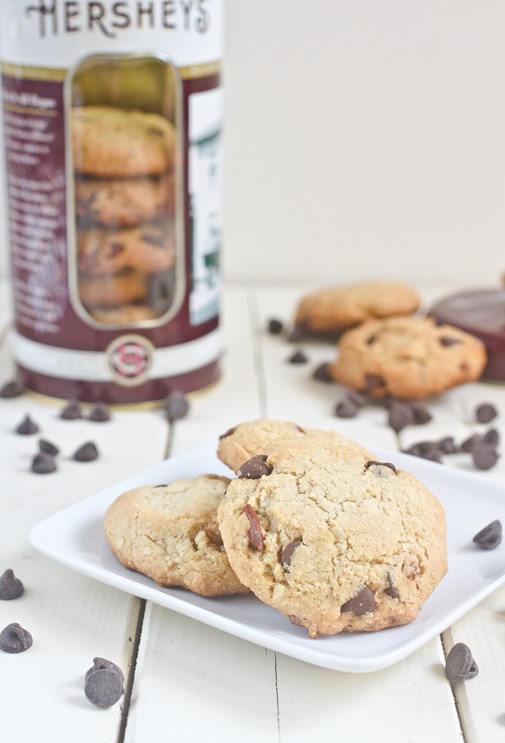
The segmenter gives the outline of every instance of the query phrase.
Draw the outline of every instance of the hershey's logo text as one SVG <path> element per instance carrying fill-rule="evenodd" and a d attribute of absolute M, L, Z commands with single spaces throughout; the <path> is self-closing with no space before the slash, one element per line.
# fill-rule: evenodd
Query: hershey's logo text
<path fill-rule="evenodd" d="M 143 29 L 154 28 L 172 30 L 180 28 L 199 33 L 204 33 L 208 30 L 210 22 L 209 12 L 206 6 L 209 0 L 123 0 L 116 2 L 108 2 L 69 0 L 63 2 L 56 0 L 39 0 L 38 4 L 31 3 L 25 7 L 25 16 L 38 18 L 38 35 L 43 38 L 60 34 L 70 34 L 86 31 L 99 33 L 113 39 L 123 30 L 132 28 Z"/>

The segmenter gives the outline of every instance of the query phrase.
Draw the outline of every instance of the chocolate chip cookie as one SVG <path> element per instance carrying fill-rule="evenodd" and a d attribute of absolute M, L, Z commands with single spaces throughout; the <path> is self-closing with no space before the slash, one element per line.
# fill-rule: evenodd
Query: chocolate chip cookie
<path fill-rule="evenodd" d="M 128 268 L 146 273 L 158 273 L 170 268 L 175 262 L 175 245 L 173 237 L 173 225 L 168 224 L 142 224 L 138 226 L 112 231 L 99 228 L 78 229 L 77 236 L 78 267 L 88 275 L 97 276 L 117 273 Z"/>
<path fill-rule="evenodd" d="M 332 430 L 324 430 L 302 427 L 293 422 L 264 419 L 259 419 L 251 421 L 239 423 L 220 436 L 217 451 L 218 458 L 237 473 L 244 462 L 254 456 L 266 454 L 284 444 L 310 442 L 332 448 L 336 456 L 345 456 L 348 451 L 356 451 L 370 455 L 363 447 Z"/>
<path fill-rule="evenodd" d="M 165 118 L 158 114 L 98 105 L 94 106 L 75 107 L 72 111 L 71 133 L 74 170 L 79 173 L 99 177 L 124 177 L 146 175 L 158 175 L 168 170 L 173 166 L 176 146 L 176 135 L 174 126 Z"/>
<path fill-rule="evenodd" d="M 312 333 L 327 333 L 338 332 L 372 319 L 400 315 L 409 315 L 419 309 L 420 299 L 418 292 L 411 286 L 397 282 L 375 281 L 366 281 L 317 291 L 302 298 L 296 310 L 295 325 Z"/>
<path fill-rule="evenodd" d="M 373 631 L 408 623 L 414 619 L 447 570 L 445 511 L 433 494 L 413 476 L 386 462 L 377 462 L 356 450 L 349 457 L 336 459 L 332 450 L 301 441 L 275 450 L 263 457 L 263 468 L 247 463 L 242 464 L 243 473 L 231 481 L 218 509 L 218 523 L 230 564 L 240 580 L 253 591 L 260 600 L 287 615 L 293 624 L 307 628 L 311 637 L 345 631 Z"/>
<path fill-rule="evenodd" d="M 375 398 L 393 397 L 408 399 L 419 399 L 440 393 L 452 387 L 479 379 L 486 364 L 486 352 L 484 344 L 474 336 L 450 325 L 438 325 L 432 318 L 412 317 L 396 317 L 382 320 L 369 321 L 343 334 L 338 344 L 336 360 L 328 364 L 328 372 L 335 381 Z"/>
<path fill-rule="evenodd" d="M 84 224 L 93 224 L 109 227 L 126 227 L 148 222 L 173 213 L 175 198 L 173 173 L 165 173 L 158 177 L 141 176 L 128 178 L 89 178 L 77 177 L 75 183 L 75 208 L 77 218 Z"/>
<path fill-rule="evenodd" d="M 165 485 L 139 487 L 122 494 L 107 509 L 104 519 L 105 534 L 110 548 L 119 561 L 126 567 L 146 575 L 162 586 L 181 586 L 201 595 L 212 596 L 248 592 L 235 575 L 228 562 L 217 523 L 216 513 L 229 481 L 224 477 L 209 474 L 177 480 Z"/>

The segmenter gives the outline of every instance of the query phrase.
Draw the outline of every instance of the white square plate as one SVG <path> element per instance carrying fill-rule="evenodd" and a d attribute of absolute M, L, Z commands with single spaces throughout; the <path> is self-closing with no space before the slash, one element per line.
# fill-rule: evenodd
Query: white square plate
<path fill-rule="evenodd" d="M 418 477 L 442 502 L 447 513 L 449 568 L 448 573 L 424 606 L 415 621 L 407 625 L 371 633 L 343 633 L 311 640 L 304 629 L 292 625 L 287 617 L 267 606 L 251 595 L 219 598 L 204 598 L 183 589 L 162 588 L 144 576 L 125 569 L 110 552 L 103 533 L 102 521 L 106 508 L 119 494 L 133 487 L 163 483 L 208 472 L 230 476 L 230 470 L 217 459 L 215 453 L 218 442 L 214 441 L 164 462 L 59 512 L 36 525 L 30 533 L 30 542 L 41 552 L 72 569 L 134 595 L 149 600 L 246 640 L 321 667 L 348 672 L 369 672 L 389 666 L 409 655 L 464 614 L 505 581 L 505 542 L 492 551 L 479 550 L 471 541 L 475 533 L 494 519 L 500 519 L 505 525 L 505 488 L 470 473 L 407 455 L 371 447 L 379 460 L 391 462 Z"/>

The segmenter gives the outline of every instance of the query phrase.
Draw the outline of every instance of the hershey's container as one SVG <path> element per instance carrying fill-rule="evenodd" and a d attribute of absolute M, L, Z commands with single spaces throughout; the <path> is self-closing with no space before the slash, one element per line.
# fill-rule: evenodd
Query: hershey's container
<path fill-rule="evenodd" d="M 20 381 L 30 390 L 52 397 L 123 404 L 161 400 L 172 388 L 187 392 L 209 384 L 217 377 L 222 338 L 219 331 L 222 149 L 222 92 L 220 78 L 223 38 L 223 0 L 2 0 L 0 17 L 7 213 L 15 320 L 12 347 Z"/>

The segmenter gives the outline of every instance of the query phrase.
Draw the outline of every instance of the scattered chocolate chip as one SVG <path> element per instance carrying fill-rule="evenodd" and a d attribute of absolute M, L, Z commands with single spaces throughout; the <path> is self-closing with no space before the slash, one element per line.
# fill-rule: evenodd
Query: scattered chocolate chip
<path fill-rule="evenodd" d="M 261 551 L 263 550 L 263 543 L 264 537 L 258 515 L 250 505 L 251 504 L 247 504 L 242 508 L 249 521 L 250 527 L 247 533 L 251 547 L 256 550 Z"/>
<path fill-rule="evenodd" d="M 383 591 L 389 596 L 395 599 L 399 599 L 399 594 L 397 590 L 394 586 L 391 575 L 389 572 L 387 573 L 388 587 Z"/>
<path fill-rule="evenodd" d="M 336 404 L 334 408 L 335 415 L 340 418 L 351 418 L 355 417 L 358 413 L 358 408 L 350 398 L 346 397 Z"/>
<path fill-rule="evenodd" d="M 482 437 L 478 434 L 474 434 L 462 441 L 460 448 L 461 451 L 467 453 L 471 452 L 476 441 Z"/>
<path fill-rule="evenodd" d="M 13 380 L 5 383 L 0 389 L 0 398 L 9 399 L 16 398 L 22 396 L 26 391 L 24 386 L 20 382 Z"/>
<path fill-rule="evenodd" d="M 365 467 L 365 471 L 370 469 L 374 475 L 380 477 L 389 476 L 392 472 L 397 475 L 398 473 L 397 469 L 394 464 L 387 462 L 383 462 L 375 461 L 371 460 L 366 463 Z"/>
<path fill-rule="evenodd" d="M 279 560 L 280 558 L 280 562 L 284 568 L 288 568 L 290 564 L 293 554 L 298 547 L 302 544 L 302 540 L 298 539 L 293 541 L 288 544 L 281 550 Z"/>
<path fill-rule="evenodd" d="M 189 403 L 184 393 L 178 390 L 173 390 L 165 397 L 163 405 L 166 416 L 169 421 L 172 422 L 186 417 L 189 411 L 190 407 Z"/>
<path fill-rule="evenodd" d="M 500 442 L 500 436 L 498 430 L 493 427 L 486 432 L 482 436 L 483 440 L 487 443 L 491 445 L 497 447 Z"/>
<path fill-rule="evenodd" d="M 447 678 L 451 681 L 464 681 L 473 678 L 478 674 L 479 670 L 470 650 L 465 643 L 459 642 L 454 645 L 446 658 L 445 673 Z"/>
<path fill-rule="evenodd" d="M 288 363 L 293 364 L 303 364 L 307 363 L 308 359 L 307 355 L 300 349 L 288 357 Z"/>
<path fill-rule="evenodd" d="M 53 457 L 57 456 L 60 450 L 57 446 L 45 439 L 39 439 L 39 450 Z"/>
<path fill-rule="evenodd" d="M 15 429 L 17 434 L 24 435 L 33 435 L 39 431 L 39 426 L 33 421 L 29 415 L 26 415 L 19 425 Z"/>
<path fill-rule="evenodd" d="M 268 322 L 267 328 L 269 333 L 273 335 L 281 335 L 284 329 L 284 325 L 283 322 L 275 318 L 271 318 Z"/>
<path fill-rule="evenodd" d="M 478 532 L 473 538 L 473 542 L 480 548 L 486 550 L 491 550 L 497 547 L 501 543 L 502 537 L 502 523 L 498 520 L 494 520 Z"/>
<path fill-rule="evenodd" d="M 458 452 L 459 448 L 455 442 L 454 437 L 450 436 L 442 438 L 436 442 L 439 451 L 443 454 L 453 454 Z"/>
<path fill-rule="evenodd" d="M 16 577 L 12 569 L 6 569 L 0 577 L 0 600 L 13 600 L 19 598 L 24 592 L 24 586 L 21 580 Z"/>
<path fill-rule="evenodd" d="M 329 362 L 324 362 L 317 367 L 312 374 L 312 378 L 318 381 L 330 383 L 334 381 L 329 372 Z"/>
<path fill-rule="evenodd" d="M 272 472 L 272 467 L 267 462 L 267 455 L 256 455 L 251 458 L 242 464 L 238 471 L 237 475 L 239 478 L 252 479 L 259 479 L 263 476 L 268 475 Z"/>
<path fill-rule="evenodd" d="M 358 408 L 364 407 L 366 401 L 364 397 L 360 393 L 353 389 L 349 388 L 346 391 L 346 397 Z"/>
<path fill-rule="evenodd" d="M 358 615 L 362 615 L 374 611 L 375 607 L 375 600 L 372 591 L 365 585 L 354 597 L 342 605 L 341 612 L 351 612 Z"/>
<path fill-rule="evenodd" d="M 102 708 L 108 708 L 117 703 L 124 693 L 124 676 L 120 668 L 111 662 L 101 658 L 95 658 L 93 667 L 86 672 L 84 684 L 84 692 L 89 701 L 96 706 Z"/>
<path fill-rule="evenodd" d="M 67 403 L 60 413 L 60 418 L 66 420 L 76 420 L 82 418 L 82 413 L 81 408 L 79 404 L 76 400 L 72 400 L 67 402 Z"/>
<path fill-rule="evenodd" d="M 87 442 L 81 446 L 74 452 L 73 459 L 80 462 L 88 462 L 96 460 L 99 456 L 98 450 L 96 446 L 93 442 Z"/>
<path fill-rule="evenodd" d="M 48 474 L 53 472 L 57 470 L 57 465 L 54 456 L 43 451 L 39 451 L 33 458 L 31 464 L 31 471 L 37 474 Z"/>
<path fill-rule="evenodd" d="M 432 420 L 432 416 L 428 409 L 423 405 L 419 403 L 415 402 L 410 404 L 410 408 L 412 412 L 414 420 L 414 424 L 419 425 L 424 425 Z"/>
<path fill-rule="evenodd" d="M 11 623 L 4 628 L 0 633 L 0 650 L 12 654 L 23 652 L 29 649 L 33 643 L 33 639 L 30 633 L 17 623 Z"/>
<path fill-rule="evenodd" d="M 414 415 L 412 409 L 409 405 L 402 403 L 396 402 L 393 403 L 388 412 L 388 425 L 397 433 L 404 429 L 405 427 L 414 423 Z"/>
<path fill-rule="evenodd" d="M 495 466 L 499 458 L 499 455 L 494 447 L 481 440 L 477 440 L 474 444 L 471 451 L 471 454 L 474 465 L 481 470 L 488 470 Z"/>
<path fill-rule="evenodd" d="M 439 463 L 441 462 L 441 453 L 437 443 L 433 441 L 423 441 L 414 444 L 402 451 L 405 453 Z"/>
<path fill-rule="evenodd" d="M 108 408 L 105 404 L 101 403 L 96 403 L 91 409 L 88 415 L 88 420 L 95 422 L 108 422 L 111 418 L 110 412 Z"/>
<path fill-rule="evenodd" d="M 485 403 L 478 405 L 475 411 L 475 416 L 476 420 L 480 423 L 488 423 L 497 418 L 498 412 L 494 405 L 488 403 Z"/>

